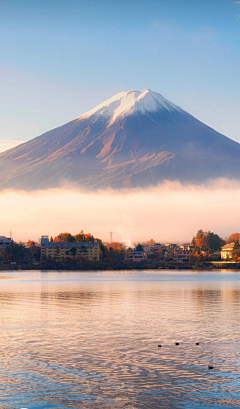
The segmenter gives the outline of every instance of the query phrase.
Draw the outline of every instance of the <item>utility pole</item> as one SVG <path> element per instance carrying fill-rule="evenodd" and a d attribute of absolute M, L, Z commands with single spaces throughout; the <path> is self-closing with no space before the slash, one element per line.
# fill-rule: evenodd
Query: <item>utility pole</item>
<path fill-rule="evenodd" d="M 113 232 L 111 232 L 113 231 L 109 232 L 110 236 L 110 243 L 114 242 L 113 241 Z"/>

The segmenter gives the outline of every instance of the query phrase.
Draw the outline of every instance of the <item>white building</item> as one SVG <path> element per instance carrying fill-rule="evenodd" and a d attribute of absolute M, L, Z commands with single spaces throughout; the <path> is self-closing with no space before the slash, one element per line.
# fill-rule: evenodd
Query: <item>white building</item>
<path fill-rule="evenodd" d="M 124 261 L 139 262 L 145 260 L 147 260 L 147 253 L 144 251 L 139 251 L 128 249 L 125 254 Z"/>
<path fill-rule="evenodd" d="M 177 249 L 179 250 L 175 250 L 174 256 L 174 260 L 177 262 L 181 262 L 188 261 L 190 256 L 191 252 L 190 250 L 182 249 Z"/>
<path fill-rule="evenodd" d="M 4 236 L 0 236 L 0 250 L 4 249 L 14 241 L 10 238 L 8 238 Z"/>
<path fill-rule="evenodd" d="M 225 259 L 224 260 L 228 259 L 232 259 L 233 250 L 235 242 L 230 242 L 232 243 L 229 243 L 225 245 L 221 248 L 221 259 Z"/>

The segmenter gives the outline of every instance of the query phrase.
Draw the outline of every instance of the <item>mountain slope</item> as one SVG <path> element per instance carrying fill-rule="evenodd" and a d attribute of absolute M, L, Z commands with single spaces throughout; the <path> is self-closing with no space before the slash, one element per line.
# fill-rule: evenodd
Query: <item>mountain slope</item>
<path fill-rule="evenodd" d="M 117 94 L 95 108 L 72 121 L 23 144 L 0 154 L 0 189 L 7 188 L 15 188 L 27 190 L 31 190 L 65 186 L 72 187 L 79 187 L 92 190 L 100 188 L 145 187 L 154 186 L 166 179 L 194 183 L 203 182 L 208 179 L 223 177 L 234 178 L 240 178 L 240 145 L 215 131 L 158 94 L 148 90 L 139 92 L 131 91 Z"/>

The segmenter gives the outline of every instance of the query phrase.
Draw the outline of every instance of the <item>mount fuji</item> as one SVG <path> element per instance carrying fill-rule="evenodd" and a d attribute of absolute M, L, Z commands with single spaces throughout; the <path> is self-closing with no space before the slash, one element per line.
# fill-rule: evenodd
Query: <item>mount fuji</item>
<path fill-rule="evenodd" d="M 217 132 L 201 122 L 188 113 L 156 93 L 147 89 L 140 92 L 136 91 L 121 92 L 89 111 L 70 122 L 0 154 L 0 189 L 10 188 L 28 190 L 32 190 L 62 187 L 74 188 L 76 187 L 91 190 L 110 188 L 116 189 L 125 188 L 143 188 L 157 185 L 165 180 L 177 180 L 183 183 L 202 183 L 208 180 L 223 177 L 235 179 L 240 179 L 240 144 Z"/>

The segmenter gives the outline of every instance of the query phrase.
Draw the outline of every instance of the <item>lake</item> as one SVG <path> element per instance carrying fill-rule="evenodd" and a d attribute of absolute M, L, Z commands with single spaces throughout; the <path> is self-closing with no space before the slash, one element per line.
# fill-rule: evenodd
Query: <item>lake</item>
<path fill-rule="evenodd" d="M 209 272 L 147 270 L 143 271 L 79 272 L 52 272 L 8 271 L 0 273 L 0 409 L 7 409 L 124 408 L 132 409 L 147 408 L 219 408 L 240 407 L 240 272 L 223 271 Z"/>

